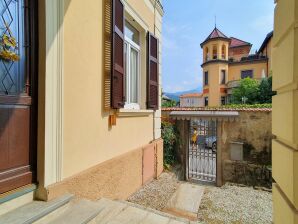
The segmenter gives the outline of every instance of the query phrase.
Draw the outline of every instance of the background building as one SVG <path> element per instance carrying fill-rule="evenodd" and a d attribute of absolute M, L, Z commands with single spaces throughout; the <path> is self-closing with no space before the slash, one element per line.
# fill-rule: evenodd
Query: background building
<path fill-rule="evenodd" d="M 203 94 L 201 93 L 191 93 L 187 94 L 184 94 L 180 96 L 180 107 L 204 107 L 204 101 Z"/>
<path fill-rule="evenodd" d="M 203 70 L 203 94 L 205 106 L 218 106 L 223 105 L 230 101 L 230 97 L 234 88 L 238 86 L 241 79 L 248 77 L 259 80 L 264 77 L 268 77 L 271 70 L 271 41 L 272 34 L 267 36 L 261 48 L 258 53 L 251 55 L 249 54 L 251 50 L 252 44 L 234 37 L 228 37 L 215 27 L 215 28 L 201 45 L 203 52 L 203 62 L 202 66 Z"/>

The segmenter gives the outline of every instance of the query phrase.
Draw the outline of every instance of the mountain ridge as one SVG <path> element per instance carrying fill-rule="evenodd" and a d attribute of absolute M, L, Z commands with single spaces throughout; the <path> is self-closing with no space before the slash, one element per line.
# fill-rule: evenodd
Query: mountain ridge
<path fill-rule="evenodd" d="M 177 101 L 177 102 L 179 101 L 179 97 L 184 94 L 193 93 L 200 93 L 202 92 L 202 88 L 199 87 L 199 88 L 194 89 L 190 90 L 175 92 L 174 93 L 164 92 L 164 96 L 165 95 L 173 100 Z"/>

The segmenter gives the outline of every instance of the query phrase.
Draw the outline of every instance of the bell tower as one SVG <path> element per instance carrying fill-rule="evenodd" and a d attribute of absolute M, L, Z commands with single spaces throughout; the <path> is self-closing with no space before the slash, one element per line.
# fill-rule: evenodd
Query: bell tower
<path fill-rule="evenodd" d="M 225 35 L 215 26 L 214 30 L 211 33 L 201 45 L 201 47 L 203 50 L 203 62 L 202 66 L 203 70 L 203 94 L 205 101 L 205 106 L 219 106 L 225 104 L 226 100 L 226 86 L 228 70 L 228 58 L 229 52 L 230 38 Z"/>

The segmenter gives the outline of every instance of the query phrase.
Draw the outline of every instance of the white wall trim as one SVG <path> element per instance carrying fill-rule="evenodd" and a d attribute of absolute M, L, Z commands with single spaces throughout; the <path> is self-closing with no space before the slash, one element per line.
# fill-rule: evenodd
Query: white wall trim
<path fill-rule="evenodd" d="M 58 0 L 46 0 L 45 11 L 46 9 L 46 59 L 45 102 L 45 175 L 45 187 L 51 184 L 58 182 L 62 180 L 63 152 L 63 29 L 64 7 L 64 1 Z"/>
<path fill-rule="evenodd" d="M 127 1 L 128 0 L 124 0 L 123 2 L 125 10 L 126 13 L 134 19 L 135 19 L 138 24 L 147 32 L 149 30 L 149 26 L 139 14 L 134 9 Z"/>

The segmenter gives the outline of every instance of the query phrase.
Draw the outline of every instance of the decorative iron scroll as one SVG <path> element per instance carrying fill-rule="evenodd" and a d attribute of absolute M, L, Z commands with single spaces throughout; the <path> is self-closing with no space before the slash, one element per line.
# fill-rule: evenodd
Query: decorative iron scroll
<path fill-rule="evenodd" d="M 24 17 L 26 8 L 24 4 L 24 0 L 0 0 L 0 95 L 16 95 L 21 94 L 25 92 L 25 80 L 26 76 L 25 51 L 25 21 Z"/>

